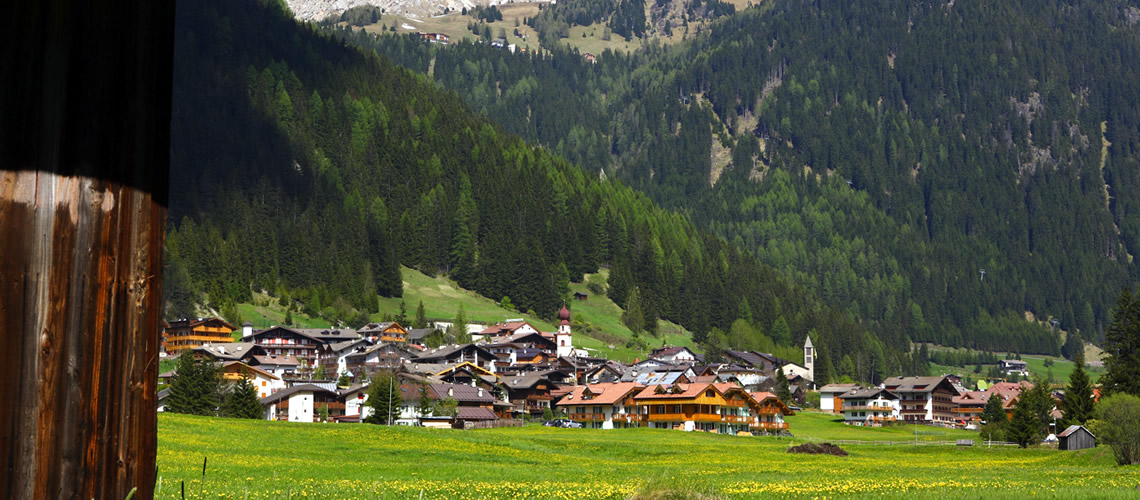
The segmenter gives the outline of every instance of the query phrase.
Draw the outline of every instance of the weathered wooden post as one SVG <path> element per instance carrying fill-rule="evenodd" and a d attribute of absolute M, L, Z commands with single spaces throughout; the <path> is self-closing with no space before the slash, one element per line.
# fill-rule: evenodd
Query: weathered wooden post
<path fill-rule="evenodd" d="M 162 258 L 168 189 L 170 101 L 174 11 L 173 0 L 129 0 L 112 4 L 39 0 L 12 4 L 0 25 L 0 268 L 0 403 L 0 498 L 124 499 L 136 487 L 135 498 L 152 498 L 156 450 L 155 391 L 159 343 Z"/>

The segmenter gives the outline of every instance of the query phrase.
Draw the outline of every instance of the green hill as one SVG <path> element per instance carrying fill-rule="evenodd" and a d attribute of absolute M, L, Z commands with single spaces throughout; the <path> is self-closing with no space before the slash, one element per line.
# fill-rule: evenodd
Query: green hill
<path fill-rule="evenodd" d="M 402 296 L 411 316 L 419 297 L 405 294 L 405 281 L 426 299 L 461 288 L 496 301 L 508 296 L 517 309 L 541 319 L 551 319 L 575 285 L 600 269 L 608 269 L 606 295 L 623 306 L 633 304 L 632 317 L 650 333 L 666 322 L 681 325 L 696 338 L 731 329 L 741 310 L 755 311 L 756 334 L 779 317 L 788 326 L 779 342 L 794 346 L 811 330 L 851 345 L 863 338 L 864 328 L 840 308 L 824 304 L 738 246 L 695 225 L 687 214 L 667 211 L 620 182 L 589 173 L 542 147 L 532 146 L 470 111 L 459 97 L 369 51 L 359 50 L 292 19 L 278 1 L 212 1 L 178 5 L 171 147 L 171 183 L 177 193 L 170 204 L 164 291 L 168 316 L 188 316 L 204 309 L 269 323 L 282 322 L 288 308 L 298 322 L 320 327 L 325 320 L 357 325 L 390 311 Z M 627 359 L 641 350 L 622 350 L 623 333 L 612 319 L 613 311 L 583 317 L 604 326 L 594 339 Z M 455 282 L 418 286 L 416 274 L 402 275 L 401 268 L 415 269 L 426 277 L 446 276 Z M 494 306 L 486 301 L 471 304 L 470 313 L 496 319 L 517 314 L 492 314 Z M 450 306 L 426 304 L 432 315 L 448 315 Z"/>
<path fill-rule="evenodd" d="M 651 44 L 632 53 L 603 53 L 593 65 L 571 50 L 534 58 L 467 42 L 440 48 L 401 37 L 335 31 L 337 37 L 388 56 L 448 88 L 505 129 L 542 144 L 589 170 L 618 179 L 749 251 L 821 300 L 860 319 L 885 347 L 885 366 L 908 364 L 901 356 L 911 341 L 1056 356 L 1060 346 L 1049 329 L 1024 321 L 1025 310 L 1097 341 L 1121 287 L 1137 281 L 1134 257 L 1140 244 L 1140 173 L 1134 152 L 1140 147 L 1137 54 L 1140 49 L 1136 7 L 1117 0 L 1008 3 L 878 0 L 867 2 L 772 0 L 716 20 L 700 37 L 672 46 Z M 832 339 L 821 335 L 836 367 L 844 356 L 872 358 L 878 349 L 864 339 Z M 755 321 L 768 332 L 777 318 L 767 310 Z"/>

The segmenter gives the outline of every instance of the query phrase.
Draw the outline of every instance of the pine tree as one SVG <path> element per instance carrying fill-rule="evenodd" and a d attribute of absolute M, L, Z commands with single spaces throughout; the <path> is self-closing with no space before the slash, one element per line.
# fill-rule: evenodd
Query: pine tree
<path fill-rule="evenodd" d="M 786 404 L 792 405 L 792 396 L 788 380 L 782 367 L 777 369 L 775 376 L 775 389 L 777 398 Z"/>
<path fill-rule="evenodd" d="M 326 376 L 326 371 L 323 364 L 318 363 L 315 367 L 312 374 L 313 379 L 320 380 L 324 380 Z"/>
<path fill-rule="evenodd" d="M 424 305 L 421 299 L 417 307 L 415 319 L 412 324 L 413 328 L 421 329 L 427 327 L 427 322 Z"/>
<path fill-rule="evenodd" d="M 1109 355 L 1105 362 L 1105 373 L 1100 380 L 1105 394 L 1124 393 L 1140 396 L 1140 300 L 1133 296 L 1130 290 L 1125 287 L 1118 299 L 1111 324 L 1105 333 L 1104 351 Z"/>
<path fill-rule="evenodd" d="M 419 398 L 416 410 L 417 414 L 421 417 L 426 417 L 431 415 L 433 407 L 432 400 L 429 394 L 429 387 L 425 384 L 421 384 L 419 390 Z"/>
<path fill-rule="evenodd" d="M 215 362 L 204 360 L 196 360 L 191 352 L 184 352 L 179 356 L 175 375 L 171 383 L 171 394 L 167 410 L 174 413 L 181 413 L 199 415 L 216 415 L 218 410 L 220 397 L 220 370 Z"/>
<path fill-rule="evenodd" d="M 627 298 L 624 311 L 621 316 L 622 323 L 635 333 L 643 331 L 645 322 L 641 308 L 641 302 L 638 287 L 632 287 Z"/>
<path fill-rule="evenodd" d="M 1089 378 L 1084 369 L 1084 354 L 1078 354 L 1074 361 L 1075 367 L 1069 378 L 1069 383 L 1065 391 L 1063 403 L 1064 425 L 1083 425 L 1093 416 L 1094 408 L 1093 389 Z"/>
<path fill-rule="evenodd" d="M 991 394 L 987 401 L 981 417 L 987 424 L 996 423 L 1005 425 L 1009 420 L 1003 408 L 1004 402 L 1002 398 L 996 392 Z"/>
<path fill-rule="evenodd" d="M 1008 427 L 1008 434 L 1011 441 L 1017 443 L 1020 447 L 1024 448 L 1031 444 L 1039 442 L 1041 437 L 1039 425 L 1039 422 L 1031 407 L 1032 403 L 1026 405 L 1028 398 L 1023 394 L 1013 412 L 1012 419 Z"/>
<path fill-rule="evenodd" d="M 395 322 L 401 325 L 407 325 L 408 323 L 406 313 L 406 303 L 401 300 L 399 308 L 399 314 L 395 317 Z"/>
<path fill-rule="evenodd" d="M 383 371 L 374 376 L 371 381 L 366 406 L 372 410 L 365 419 L 365 423 L 389 425 L 399 416 L 399 410 L 402 400 L 399 396 L 399 387 L 392 372 Z"/>
<path fill-rule="evenodd" d="M 264 417 L 264 408 L 260 402 L 256 388 L 246 373 L 239 382 L 234 385 L 225 402 L 224 409 L 224 415 L 233 418 L 258 419 Z"/>

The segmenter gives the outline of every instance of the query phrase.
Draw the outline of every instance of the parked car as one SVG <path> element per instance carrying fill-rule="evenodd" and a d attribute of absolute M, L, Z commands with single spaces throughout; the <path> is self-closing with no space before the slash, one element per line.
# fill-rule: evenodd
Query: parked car
<path fill-rule="evenodd" d="M 543 425 L 547 427 L 563 427 L 563 424 L 568 420 L 560 419 L 555 419 L 551 420 L 544 421 Z"/>
<path fill-rule="evenodd" d="M 563 422 L 562 427 L 567 428 L 581 428 L 583 427 L 581 423 L 570 420 L 567 420 Z"/>

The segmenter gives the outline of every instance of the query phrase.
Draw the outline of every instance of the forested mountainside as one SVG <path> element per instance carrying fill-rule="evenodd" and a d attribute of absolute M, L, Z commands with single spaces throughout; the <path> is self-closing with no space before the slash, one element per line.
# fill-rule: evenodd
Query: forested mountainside
<path fill-rule="evenodd" d="M 661 205 L 689 215 L 813 292 L 815 296 L 864 320 L 889 344 L 921 340 L 986 349 L 1056 354 L 1059 340 L 1053 332 L 1024 321 L 1028 311 L 1097 342 L 1120 288 L 1136 279 L 1133 257 L 1140 245 L 1140 171 L 1135 153 L 1140 137 L 1140 11 L 1133 1 L 1105 0 L 1088 2 L 1033 0 L 1017 2 L 871 0 L 866 2 L 772 0 L 721 19 L 701 38 L 670 48 L 652 44 L 633 54 L 605 52 L 594 65 L 574 53 L 556 50 L 547 57 L 513 53 L 474 43 L 442 47 L 399 36 L 381 37 L 333 29 L 342 39 L 377 51 L 438 81 L 509 131 L 539 142 L 585 168 L 620 178 Z"/>
<path fill-rule="evenodd" d="M 521 309 L 552 316 L 566 296 L 566 282 L 609 265 L 609 293 L 631 310 L 639 311 L 650 328 L 658 317 L 670 319 L 701 335 L 733 330 L 752 346 L 771 345 L 747 323 L 782 324 L 780 344 L 790 345 L 815 330 L 816 346 L 873 357 L 860 366 L 911 372 L 914 364 L 905 349 L 883 346 L 847 313 L 827 306 L 745 252 L 693 224 L 687 217 L 662 210 L 637 191 L 579 168 L 541 148 L 528 145 L 467 110 L 460 98 L 379 56 L 350 47 L 294 21 L 279 3 L 220 0 L 178 5 L 172 137 L 172 202 L 167 242 L 166 293 L 169 317 L 189 314 L 196 302 L 223 309 L 249 299 L 250 290 L 268 290 L 286 302 L 356 324 L 375 311 L 376 296 L 401 294 L 400 263 L 431 274 L 448 273 L 463 286 L 495 299 L 506 296 Z"/>

